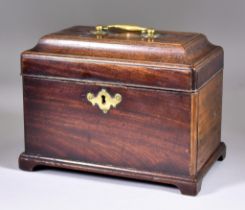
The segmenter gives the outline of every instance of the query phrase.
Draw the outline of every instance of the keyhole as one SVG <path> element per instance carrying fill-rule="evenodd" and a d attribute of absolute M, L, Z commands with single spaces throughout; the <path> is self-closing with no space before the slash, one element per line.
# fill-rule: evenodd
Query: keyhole
<path fill-rule="evenodd" d="M 103 95 L 101 96 L 102 102 L 102 104 L 105 104 L 106 102 L 105 96 Z"/>

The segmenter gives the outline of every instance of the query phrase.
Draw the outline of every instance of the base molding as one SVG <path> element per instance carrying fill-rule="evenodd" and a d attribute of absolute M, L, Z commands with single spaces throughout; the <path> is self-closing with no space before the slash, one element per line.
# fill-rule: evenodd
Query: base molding
<path fill-rule="evenodd" d="M 213 154 L 198 173 L 196 177 L 184 177 L 167 175 L 158 173 L 154 173 L 146 171 L 139 171 L 134 169 L 122 168 L 112 166 L 100 165 L 94 164 L 68 160 L 45 157 L 26 153 L 22 153 L 19 157 L 19 168 L 26 171 L 34 171 L 37 166 L 45 166 L 52 167 L 61 168 L 94 173 L 122 177 L 153 182 L 172 185 L 176 186 L 180 190 L 182 194 L 189 195 L 197 195 L 201 188 L 202 179 L 208 170 L 216 160 L 224 160 L 226 152 L 226 146 L 222 141 L 219 146 Z"/>

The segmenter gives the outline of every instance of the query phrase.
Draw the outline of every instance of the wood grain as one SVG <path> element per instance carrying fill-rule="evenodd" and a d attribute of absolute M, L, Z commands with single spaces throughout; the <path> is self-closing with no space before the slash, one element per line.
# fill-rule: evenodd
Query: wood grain
<path fill-rule="evenodd" d="M 182 194 L 187 195 L 197 195 L 200 190 L 203 177 L 214 163 L 215 161 L 224 159 L 226 154 L 226 148 L 224 143 L 221 143 L 214 153 L 210 157 L 206 162 L 202 168 L 195 177 L 187 177 L 187 178 L 179 176 L 174 175 L 170 176 L 166 174 L 135 170 L 136 169 L 123 168 L 104 165 L 91 164 L 86 162 L 66 160 L 63 159 L 51 158 L 26 153 L 22 153 L 19 158 L 19 165 L 22 170 L 31 171 L 38 169 L 40 165 L 41 166 L 55 167 L 57 168 L 68 169 L 85 172 L 101 174 L 115 176 L 122 178 L 127 178 L 153 182 L 157 183 L 168 184 L 173 185 L 179 188 Z"/>
<path fill-rule="evenodd" d="M 35 79 L 26 77 L 24 81 L 25 132 L 26 140 L 26 152 L 32 154 L 45 156 L 100 164 L 110 165 L 169 174 L 178 174 L 181 176 L 189 176 L 190 147 L 190 115 L 191 105 L 190 94 L 186 94 L 166 91 L 156 91 L 144 89 L 136 89 L 124 87 L 101 87 L 93 85 Z M 104 114 L 98 107 L 94 107 L 87 101 L 86 96 L 87 92 L 97 93 L 104 88 L 111 94 L 120 93 L 123 99 L 116 109 L 111 109 L 108 114 Z"/>
<path fill-rule="evenodd" d="M 42 37 L 34 48 L 22 53 L 22 74 L 29 74 L 51 76 L 56 76 L 77 79 L 85 79 L 102 81 L 117 82 L 184 90 L 194 90 L 200 88 L 213 75 L 218 71 L 223 68 L 223 52 L 222 48 L 211 44 L 204 35 L 196 33 L 190 33 L 162 31 L 157 31 L 158 35 L 154 40 L 142 39 L 141 34 L 129 33 L 111 33 L 99 38 L 93 33 L 94 27 L 77 26 L 54 33 Z"/>
<path fill-rule="evenodd" d="M 72 79 L 96 81 L 124 83 L 124 84 L 131 85 L 162 87 L 173 89 L 192 89 L 192 74 L 189 69 L 185 69 L 173 71 L 160 66 L 137 64 L 130 62 L 125 63 L 123 62 L 109 62 L 102 59 L 100 60 L 91 60 L 88 58 L 84 58 L 65 56 L 59 56 L 52 54 L 39 54 L 27 53 L 22 56 L 22 74 L 27 75 L 35 75 L 62 77 L 68 79 Z"/>
<path fill-rule="evenodd" d="M 158 35 L 153 39 L 148 39 L 143 37 L 138 33 L 131 32 L 123 33 L 114 32 L 108 33 L 103 36 L 98 36 L 93 33 L 96 27 L 76 26 L 61 31 L 46 35 L 40 39 L 37 46 L 32 50 L 36 51 L 49 53 L 77 55 L 81 56 L 98 57 L 113 59 L 118 59 L 138 61 L 149 61 L 166 63 L 187 64 L 192 64 L 216 47 L 210 43 L 204 35 L 199 33 L 177 32 L 163 31 L 157 30 Z"/>
<path fill-rule="evenodd" d="M 177 186 L 183 194 L 196 195 L 200 189 L 203 176 L 217 159 L 221 159 L 225 157 L 226 148 L 224 143 L 220 142 L 221 124 L 223 58 L 223 49 L 210 43 L 204 35 L 197 33 L 190 33 L 162 31 L 157 30 L 158 36 L 153 39 L 147 39 L 136 33 L 122 33 L 117 31 L 100 36 L 93 33 L 94 27 L 82 26 L 77 26 L 44 36 L 33 49 L 23 52 L 21 56 L 21 73 L 23 77 L 25 152 L 19 156 L 19 165 L 21 169 L 30 171 L 41 165 L 50 166 L 150 181 L 171 184 Z M 118 93 L 122 95 L 122 100 L 120 104 L 105 114 L 96 106 L 92 106 L 86 97 L 88 91 L 97 94 L 102 88 L 107 90 L 112 96 Z"/>
<path fill-rule="evenodd" d="M 198 153 L 197 166 L 197 170 L 200 170 L 201 168 L 216 149 L 219 146 L 221 138 L 221 127 L 222 105 L 222 79 L 223 73 L 221 70 L 208 84 L 199 91 L 198 123 Z"/>

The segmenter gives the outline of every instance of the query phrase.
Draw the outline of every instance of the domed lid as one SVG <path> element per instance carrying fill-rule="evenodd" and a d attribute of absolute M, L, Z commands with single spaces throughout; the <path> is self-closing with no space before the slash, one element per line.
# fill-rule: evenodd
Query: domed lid
<path fill-rule="evenodd" d="M 123 25 L 113 25 L 111 26 L 99 26 L 95 27 L 87 26 L 76 26 L 54 33 L 45 36 L 41 38 L 36 46 L 32 50 L 24 52 L 23 58 L 33 55 L 37 55 L 49 57 L 66 57 L 86 60 L 92 63 L 91 59 L 98 63 L 107 63 L 107 65 L 127 64 L 143 67 L 150 68 L 152 75 L 147 78 L 153 82 L 148 83 L 142 80 L 138 81 L 134 69 L 128 71 L 129 81 L 125 80 L 120 80 L 120 74 L 117 74 L 118 81 L 130 83 L 180 89 L 195 89 L 199 87 L 213 75 L 217 71 L 223 67 L 223 52 L 222 48 L 212 45 L 203 34 L 196 33 L 174 32 L 149 29 L 137 26 Z M 97 75 L 96 77 L 95 72 L 87 67 L 86 73 L 92 77 L 87 79 L 92 79 L 103 80 L 104 78 Z M 162 71 L 166 81 L 162 77 L 160 82 L 154 76 L 157 70 Z M 49 75 L 44 69 L 37 72 Z M 100 70 L 104 71 L 104 75 L 108 74 L 106 67 Z M 181 83 L 181 76 L 184 84 L 178 87 L 177 82 Z M 78 76 L 79 79 L 84 78 L 85 73 Z M 27 69 L 24 73 L 34 73 Z M 167 73 L 171 76 L 171 72 L 174 77 L 167 77 Z M 158 72 L 156 77 L 162 76 Z M 66 73 L 64 77 L 70 77 Z"/>

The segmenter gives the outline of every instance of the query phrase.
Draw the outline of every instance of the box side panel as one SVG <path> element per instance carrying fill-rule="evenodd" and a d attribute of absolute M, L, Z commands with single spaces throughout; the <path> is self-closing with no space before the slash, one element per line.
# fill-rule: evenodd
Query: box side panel
<path fill-rule="evenodd" d="M 190 138 L 191 136 L 190 143 L 190 174 L 193 176 L 195 176 L 197 171 L 197 143 L 198 125 L 198 94 L 199 93 L 195 92 L 191 94 L 191 121 Z"/>
<path fill-rule="evenodd" d="M 181 92 L 152 90 L 140 88 L 131 88 L 120 86 L 103 86 L 83 83 L 43 79 L 24 77 L 24 102 L 26 137 L 26 153 L 36 155 L 103 165 L 108 165 L 123 168 L 129 168 L 141 171 L 145 171 L 187 177 L 190 173 L 190 141 L 191 95 Z M 118 93 L 122 94 L 122 101 L 116 108 L 112 108 L 106 115 L 96 106 L 94 106 L 85 98 L 88 92 L 98 93 L 102 88 L 106 89 L 111 95 Z"/>
<path fill-rule="evenodd" d="M 222 104 L 222 87 L 223 71 L 221 70 L 201 89 L 199 93 L 198 122 L 198 151 L 197 170 L 199 171 L 215 150 L 218 146 L 220 142 L 221 138 L 221 126 Z"/>

